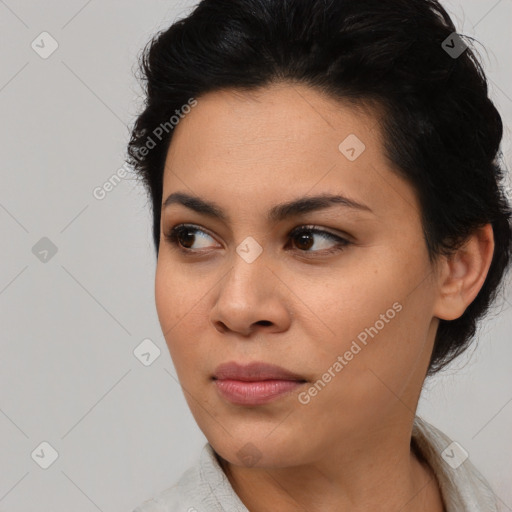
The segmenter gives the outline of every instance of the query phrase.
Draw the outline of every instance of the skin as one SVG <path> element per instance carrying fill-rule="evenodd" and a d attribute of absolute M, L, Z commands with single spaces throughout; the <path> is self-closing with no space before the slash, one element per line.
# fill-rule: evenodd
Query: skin
<path fill-rule="evenodd" d="M 176 203 L 162 209 L 160 246 L 155 281 L 155 296 L 158 315 L 179 380 L 194 418 L 219 457 L 219 461 L 237 494 L 251 512 L 271 510 L 290 511 L 443 511 L 442 499 L 434 475 L 410 451 L 412 424 L 440 319 L 457 319 L 476 296 L 486 277 L 494 246 L 491 226 L 479 229 L 455 255 L 430 263 L 422 231 L 419 203 L 412 187 L 396 174 L 384 154 L 376 110 L 357 108 L 330 98 L 304 85 L 281 83 L 250 92 L 216 91 L 198 98 L 198 104 L 176 127 L 165 165 L 162 202 L 173 192 L 192 194 L 218 205 L 229 216 L 227 221 L 212 218 Z M 221 396 L 211 378 L 218 364 L 229 361 L 261 361 L 282 366 L 309 381 L 298 390 L 262 406 L 233 405 Z M 339 193 L 371 208 L 371 212 L 338 205 L 270 223 L 265 213 L 276 204 L 325 193 Z M 403 307 L 306 405 L 299 402 L 297 392 L 307 390 L 348 350 L 358 334 L 376 323 L 397 302 Z M 293 227 L 312 225 L 351 241 L 339 253 L 325 253 L 337 243 L 319 234 L 310 234 L 305 243 L 288 237 Z M 180 239 L 195 255 L 181 253 L 164 235 L 181 222 L 199 226 L 195 239 Z M 349 134 L 356 134 L 367 148 L 355 161 L 350 161 L 337 148 Z M 250 235 L 264 251 L 250 264 L 235 250 Z M 249 463 L 239 455 L 251 447 L 257 456 Z"/>

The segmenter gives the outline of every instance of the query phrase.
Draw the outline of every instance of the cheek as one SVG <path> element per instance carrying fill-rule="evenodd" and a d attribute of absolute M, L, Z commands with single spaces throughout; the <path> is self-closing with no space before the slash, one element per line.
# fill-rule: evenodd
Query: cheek
<path fill-rule="evenodd" d="M 155 277 L 155 302 L 160 325 L 172 358 L 175 365 L 178 366 L 184 358 L 188 358 L 187 352 L 196 345 L 192 342 L 186 343 L 187 339 L 193 341 L 194 334 L 191 330 L 194 324 L 191 320 L 197 312 L 199 298 L 203 295 L 197 288 L 197 284 L 192 281 L 184 279 L 184 275 L 179 269 L 169 270 L 169 265 L 165 265 L 163 261 L 158 261 Z"/>
<path fill-rule="evenodd" d="M 159 258 L 156 270 L 155 279 L 155 301 L 158 315 L 161 326 L 164 333 L 179 323 L 187 321 L 188 315 L 200 301 L 203 293 L 200 287 L 200 283 L 197 278 L 188 277 L 186 272 L 167 261 L 163 258 Z"/>
<path fill-rule="evenodd" d="M 174 264 L 166 263 L 163 259 L 158 261 L 155 277 L 155 302 L 161 329 L 180 382 L 185 383 L 186 388 L 192 390 L 201 384 L 201 379 L 204 379 L 210 369 L 208 365 L 209 361 L 214 360 L 216 347 L 211 345 L 209 336 L 205 336 L 205 326 L 207 325 L 210 312 L 208 301 L 210 297 L 208 291 L 213 289 L 215 281 L 211 282 L 197 277 L 197 273 L 190 274 L 191 267 L 183 270 Z"/>
<path fill-rule="evenodd" d="M 349 345 L 351 340 L 366 329 L 371 327 L 378 321 L 380 326 L 380 316 L 390 310 L 388 316 L 392 320 L 397 312 L 393 308 L 393 304 L 400 300 L 402 293 L 396 281 L 396 277 L 389 267 L 383 268 L 373 262 L 365 264 L 362 268 L 351 268 L 330 276 L 329 280 L 323 280 L 314 287 L 314 293 L 309 293 L 306 303 L 315 313 L 318 320 L 318 326 L 326 326 L 321 330 L 326 330 L 329 337 L 326 342 L 337 350 Z M 300 284 L 299 278 L 294 278 L 297 288 Z M 307 276 L 303 285 L 307 286 Z M 311 291 L 311 282 L 308 289 Z"/>
<path fill-rule="evenodd" d="M 398 306 L 386 315 L 388 307 L 360 311 L 358 316 L 351 316 L 348 327 L 342 326 L 346 336 L 340 336 L 329 344 L 328 349 L 318 358 L 310 354 L 318 355 L 318 351 L 310 353 L 308 358 L 315 366 L 316 379 L 301 397 L 301 411 L 305 422 L 329 425 L 336 424 L 335 431 L 353 432 L 375 424 L 376 419 L 388 416 L 395 411 L 406 413 L 413 408 L 409 388 L 423 373 L 424 367 L 428 360 L 428 351 L 424 351 L 424 343 L 420 336 L 415 337 L 415 312 L 404 304 L 401 310 Z M 382 310 L 388 323 L 379 316 Z M 339 411 L 339 414 L 333 416 L 332 411 Z"/>
<path fill-rule="evenodd" d="M 361 324 L 357 334 L 353 338 L 362 349 L 347 366 L 346 379 L 350 381 L 355 397 L 370 407 L 377 409 L 392 406 L 399 401 L 412 404 L 410 394 L 423 379 L 431 353 L 433 340 L 429 336 L 429 328 L 430 319 L 429 312 L 428 294 L 425 290 L 417 289 L 415 294 L 407 296 L 393 293 L 388 295 L 388 301 L 371 310 L 372 315 L 365 317 L 365 323 Z"/>
<path fill-rule="evenodd" d="M 381 256 L 381 263 L 366 264 L 360 269 L 333 280 L 337 286 L 327 285 L 323 294 L 314 293 L 315 310 L 322 321 L 314 322 L 319 330 L 326 332 L 324 325 L 329 327 L 328 336 L 323 339 L 311 332 L 309 338 L 317 343 L 310 346 L 308 352 L 315 355 L 310 358 L 317 374 L 321 375 L 332 367 L 339 355 L 343 357 L 342 370 L 338 364 L 337 381 L 340 387 L 335 384 L 332 388 L 333 394 L 350 399 L 363 400 L 368 403 L 401 393 L 410 375 L 415 373 L 422 374 L 425 366 L 428 362 L 432 340 L 426 337 L 431 319 L 432 291 L 429 287 L 421 257 L 417 257 L 417 265 L 400 264 L 397 258 L 393 263 Z M 347 394 L 347 381 L 351 391 Z"/>

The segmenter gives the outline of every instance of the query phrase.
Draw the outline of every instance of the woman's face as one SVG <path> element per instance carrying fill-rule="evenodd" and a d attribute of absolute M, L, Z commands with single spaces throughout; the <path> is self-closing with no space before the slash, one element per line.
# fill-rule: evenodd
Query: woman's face
<path fill-rule="evenodd" d="M 165 166 L 162 201 L 179 192 L 214 206 L 221 215 L 200 211 L 199 202 L 170 201 L 162 210 L 161 239 L 156 274 L 156 305 L 161 326 L 188 404 L 199 426 L 218 454 L 233 464 L 284 467 L 308 463 L 339 453 L 354 452 L 408 432 L 428 365 L 438 320 L 435 316 L 437 286 L 424 241 L 417 198 L 411 186 L 395 174 L 385 158 L 376 117 L 333 100 L 305 86 L 281 84 L 248 94 L 225 91 L 206 94 L 176 128 Z M 219 365 L 227 362 L 248 363 L 261 362 L 281 366 L 307 382 L 294 382 L 288 391 L 271 399 L 242 403 L 221 393 L 222 388 L 255 390 L 258 384 L 221 383 L 213 378 Z M 330 195 L 346 198 L 300 208 L 279 208 L 277 206 L 313 197 Z M 195 225 L 175 236 L 176 246 L 165 237 L 179 224 Z M 273 389 L 286 389 L 281 379 Z M 308 225 L 297 234 L 291 231 Z"/>

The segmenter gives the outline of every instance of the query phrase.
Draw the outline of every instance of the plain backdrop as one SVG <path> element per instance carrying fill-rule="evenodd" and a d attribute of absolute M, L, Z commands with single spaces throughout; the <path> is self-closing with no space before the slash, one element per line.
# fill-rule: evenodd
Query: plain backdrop
<path fill-rule="evenodd" d="M 99 511 L 125 512 L 174 483 L 195 460 L 206 440 L 189 412 L 158 323 L 154 301 L 155 256 L 151 236 L 150 205 L 140 184 L 128 177 L 99 201 L 92 193 L 122 167 L 130 128 L 141 105 L 141 92 L 134 76 L 139 52 L 154 33 L 189 13 L 195 2 L 154 0 L 78 0 L 58 1 L 0 0 L 0 65 L 1 151 L 0 226 L 2 234 L 0 276 L 0 510 L 12 512 Z M 479 469 L 492 484 L 507 510 L 512 510 L 512 342 L 512 297 L 508 291 L 481 328 L 478 344 L 440 376 L 427 382 L 419 407 L 420 414 L 461 444 Z M 512 0 L 456 0 L 443 2 L 452 14 L 459 32 L 475 37 L 490 81 L 490 90 L 506 125 L 503 149 L 510 169 L 512 105 Z M 147 338 L 161 351 L 159 358 L 146 367 L 133 352 Z M 48 58 L 41 57 L 53 47 L 59 46 Z"/>

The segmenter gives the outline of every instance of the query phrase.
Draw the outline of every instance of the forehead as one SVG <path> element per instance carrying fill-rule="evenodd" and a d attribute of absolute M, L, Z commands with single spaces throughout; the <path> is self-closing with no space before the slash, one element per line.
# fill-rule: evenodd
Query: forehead
<path fill-rule="evenodd" d="M 275 202 L 276 195 L 283 199 L 302 196 L 308 193 L 340 193 L 377 206 L 401 197 L 412 206 L 415 200 L 412 190 L 397 190 L 409 186 L 392 171 L 390 164 L 384 155 L 377 110 L 336 100 L 302 84 L 280 84 L 248 92 L 232 90 L 215 91 L 197 98 L 197 106 L 181 120 L 175 129 L 168 153 L 164 173 L 164 200 L 172 191 L 187 189 L 196 195 L 222 198 L 229 195 L 232 203 Z"/>
<path fill-rule="evenodd" d="M 334 99 L 316 90 L 302 84 L 281 83 L 249 91 L 230 89 L 211 92 L 198 98 L 198 105 L 179 124 L 174 132 L 174 143 L 178 138 L 182 146 L 192 145 L 201 140 L 199 149 L 212 155 L 224 155 L 227 148 L 233 156 L 250 151 L 251 145 L 270 150 L 307 149 L 317 147 L 323 142 L 324 147 L 337 141 L 334 150 L 344 138 L 351 133 L 357 132 L 360 139 L 370 140 L 379 137 L 379 128 L 376 115 L 377 110 L 368 106 L 351 104 Z M 181 140 L 185 136 L 189 142 Z M 190 125 L 191 130 L 185 130 Z"/>

